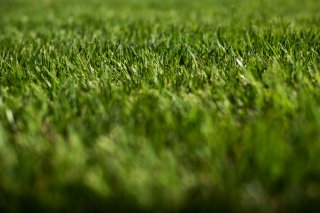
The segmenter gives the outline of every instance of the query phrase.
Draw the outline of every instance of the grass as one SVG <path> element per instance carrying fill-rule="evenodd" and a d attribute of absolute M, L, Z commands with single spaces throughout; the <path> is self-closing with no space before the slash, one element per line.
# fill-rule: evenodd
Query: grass
<path fill-rule="evenodd" d="M 109 210 L 146 212 L 150 211 L 205 212 L 216 210 L 220 212 L 286 212 L 316 211 L 319 207 L 320 191 L 320 24 L 320 3 L 316 0 L 301 1 L 295 0 L 266 1 L 206 0 L 193 1 L 181 0 L 76 1 L 4 0 L 0 2 L 0 210 L 7 212 L 34 211 L 104 211 Z"/>

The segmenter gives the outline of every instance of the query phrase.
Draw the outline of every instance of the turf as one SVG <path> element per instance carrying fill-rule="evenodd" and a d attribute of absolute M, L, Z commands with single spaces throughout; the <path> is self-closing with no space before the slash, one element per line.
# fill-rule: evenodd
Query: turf
<path fill-rule="evenodd" d="M 72 211 L 77 212 L 98 211 L 206 212 L 214 210 L 221 212 L 288 212 L 315 211 L 319 209 L 320 188 L 320 3 L 316 0 L 262 0 L 258 1 L 214 0 L 161 0 L 93 1 L 51 0 L 1 0 L 0 5 L 0 208 L 3 212 L 38 211 Z"/>

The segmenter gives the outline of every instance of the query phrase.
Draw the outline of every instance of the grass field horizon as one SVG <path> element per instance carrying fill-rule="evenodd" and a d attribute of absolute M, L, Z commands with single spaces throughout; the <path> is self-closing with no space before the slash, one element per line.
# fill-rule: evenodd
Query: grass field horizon
<path fill-rule="evenodd" d="M 161 212 L 316 212 L 320 207 L 320 44 L 320 2 L 316 0 L 299 1 L 295 0 L 245 0 L 241 1 L 231 0 L 165 0 L 161 1 L 147 0 L 64 0 L 0 0 L 0 212 L 35 212 L 52 211 L 99 212 L 112 211 Z"/>

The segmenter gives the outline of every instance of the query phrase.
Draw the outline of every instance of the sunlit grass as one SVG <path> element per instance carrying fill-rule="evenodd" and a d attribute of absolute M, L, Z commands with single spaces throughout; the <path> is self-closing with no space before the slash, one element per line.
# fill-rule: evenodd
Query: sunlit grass
<path fill-rule="evenodd" d="M 0 2 L 0 209 L 8 212 L 51 209 L 55 211 L 71 210 L 76 211 L 173 211 L 254 211 L 265 212 L 315 210 L 319 208 L 320 190 L 320 65 L 319 2 L 310 0 L 304 3 L 296 0 L 266 1 L 208 1 L 134 1 L 45 1 L 18 0 Z"/>

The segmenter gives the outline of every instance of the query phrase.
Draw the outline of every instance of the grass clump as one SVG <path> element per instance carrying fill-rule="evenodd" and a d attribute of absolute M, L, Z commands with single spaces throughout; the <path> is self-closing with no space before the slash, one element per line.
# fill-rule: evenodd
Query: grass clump
<path fill-rule="evenodd" d="M 77 211 L 133 210 L 138 211 L 250 211 L 273 212 L 311 210 L 318 210 L 320 195 L 320 92 L 320 65 L 319 2 L 310 0 L 303 3 L 296 0 L 267 1 L 201 0 L 194 2 L 178 0 L 172 1 L 98 1 L 45 1 L 1 1 L 0 19 L 0 209 L 9 212 L 26 210 L 41 211 L 50 209 L 54 211 L 72 210 Z"/>

